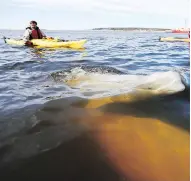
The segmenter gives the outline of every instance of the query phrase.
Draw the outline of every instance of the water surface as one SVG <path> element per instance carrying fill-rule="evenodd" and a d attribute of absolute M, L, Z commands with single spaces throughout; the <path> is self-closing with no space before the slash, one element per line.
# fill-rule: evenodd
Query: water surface
<path fill-rule="evenodd" d="M 190 79 L 189 44 L 182 42 L 173 43 L 159 42 L 159 36 L 175 36 L 168 33 L 145 33 L 114 31 L 50 31 L 45 32 L 50 36 L 73 40 L 80 39 L 87 39 L 85 50 L 59 49 L 52 50 L 10 46 L 0 40 L 0 131 L 0 174 L 5 181 L 14 179 L 27 180 L 55 178 L 63 180 L 104 180 L 120 180 L 141 181 L 146 180 L 151 181 L 155 180 L 178 181 L 183 178 L 188 181 L 189 155 L 189 121 L 190 111 L 189 95 Z M 8 31 L 2 30 L 1 33 L 9 37 L 20 37 L 23 31 Z"/>

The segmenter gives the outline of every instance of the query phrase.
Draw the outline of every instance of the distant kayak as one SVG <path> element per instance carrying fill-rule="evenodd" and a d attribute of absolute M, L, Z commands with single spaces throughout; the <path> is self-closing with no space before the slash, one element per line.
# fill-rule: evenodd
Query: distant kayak
<path fill-rule="evenodd" d="M 190 29 L 182 28 L 176 28 L 178 29 L 174 29 L 173 28 L 172 33 L 181 33 L 188 34 L 189 30 Z"/>
<path fill-rule="evenodd" d="M 190 42 L 190 39 L 189 38 L 185 38 L 171 37 L 161 37 L 160 36 L 159 41 L 174 42 Z"/>
<path fill-rule="evenodd" d="M 84 44 L 88 41 L 86 40 L 70 41 L 59 41 L 54 39 L 50 40 L 46 39 L 34 39 L 30 41 L 34 44 L 33 45 L 38 47 L 39 48 L 61 48 L 59 47 L 70 48 L 79 49 L 83 48 Z M 13 39 L 5 38 L 5 43 L 12 45 L 16 45 L 23 46 L 25 45 L 24 41 L 22 40 Z"/>

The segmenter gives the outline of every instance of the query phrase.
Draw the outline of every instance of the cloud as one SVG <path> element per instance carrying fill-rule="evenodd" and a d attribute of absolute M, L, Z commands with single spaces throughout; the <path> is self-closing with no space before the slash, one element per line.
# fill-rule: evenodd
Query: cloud
<path fill-rule="evenodd" d="M 66 9 L 70 9 L 78 11 L 84 11 L 97 12 L 101 11 L 101 12 L 126 14 L 133 13 L 155 14 L 162 15 L 172 15 L 182 17 L 189 16 L 189 5 L 188 0 L 132 0 L 80 0 L 11 0 L 11 3 L 15 5 L 20 6 L 42 8 L 46 8 L 50 10 L 52 10 L 48 8 L 56 8 L 65 10 Z"/>

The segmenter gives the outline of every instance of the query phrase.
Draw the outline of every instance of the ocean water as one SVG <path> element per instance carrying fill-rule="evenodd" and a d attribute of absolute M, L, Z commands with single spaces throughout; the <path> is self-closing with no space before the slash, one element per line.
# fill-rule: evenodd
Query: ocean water
<path fill-rule="evenodd" d="M 176 36 L 172 34 L 165 33 L 110 31 L 47 31 L 46 34 L 53 37 L 58 37 L 69 40 L 87 39 L 84 50 L 60 49 L 38 49 L 7 45 L 0 39 L 0 175 L 3 180 L 10 180 L 15 179 L 20 180 L 51 179 L 71 181 L 77 180 L 116 181 L 120 180 L 141 181 L 163 180 L 168 181 L 185 181 L 189 179 L 189 141 L 190 109 L 190 65 L 189 44 L 184 42 L 159 42 L 159 37 Z M 7 37 L 20 38 L 23 32 L 2 30 L 1 34 Z M 187 35 L 175 35 L 183 37 Z"/>

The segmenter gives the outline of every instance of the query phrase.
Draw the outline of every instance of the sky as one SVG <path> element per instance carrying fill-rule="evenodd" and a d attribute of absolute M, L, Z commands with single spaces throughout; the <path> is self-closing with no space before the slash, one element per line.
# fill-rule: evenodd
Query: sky
<path fill-rule="evenodd" d="M 104 27 L 140 27 L 163 28 L 174 28 L 185 27 L 185 19 L 189 27 L 189 7 L 190 5 L 189 0 L 7 0 L 1 2 L 0 11 L 0 29 L 23 29 L 28 25 L 30 20 L 36 20 L 41 29 L 58 30 L 81 30 Z"/>

